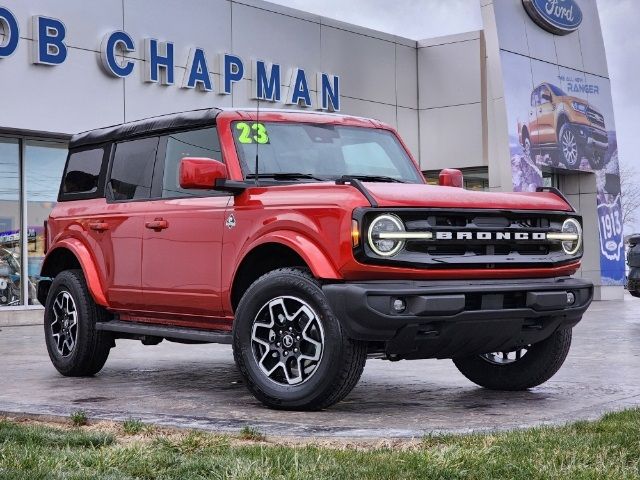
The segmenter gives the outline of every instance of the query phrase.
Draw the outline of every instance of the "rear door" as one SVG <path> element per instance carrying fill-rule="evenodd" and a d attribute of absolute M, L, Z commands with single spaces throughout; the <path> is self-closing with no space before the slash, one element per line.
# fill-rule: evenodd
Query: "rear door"
<path fill-rule="evenodd" d="M 222 315 L 221 288 L 221 249 L 226 209 L 231 197 L 229 193 L 210 190 L 189 190 L 180 188 L 178 176 L 180 160 L 185 157 L 201 157 L 223 160 L 216 128 L 212 127 L 174 133 L 161 137 L 154 180 L 154 200 L 148 203 L 143 239 L 142 280 L 144 302 L 154 316 L 171 317 L 175 323 L 210 328 L 224 328 L 226 322 L 216 319 Z"/>

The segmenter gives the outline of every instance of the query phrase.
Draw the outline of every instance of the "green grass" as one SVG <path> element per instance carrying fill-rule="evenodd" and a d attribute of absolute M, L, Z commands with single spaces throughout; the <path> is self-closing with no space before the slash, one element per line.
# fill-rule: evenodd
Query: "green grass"
<path fill-rule="evenodd" d="M 78 427 L 87 425 L 88 421 L 88 419 L 86 414 L 87 413 L 82 410 L 77 410 L 70 415 L 70 419 L 72 423 L 75 427 Z"/>
<path fill-rule="evenodd" d="M 137 435 L 142 433 L 151 429 L 151 427 L 144 424 L 142 421 L 133 418 L 124 421 L 122 425 L 123 432 L 127 435 Z"/>
<path fill-rule="evenodd" d="M 239 433 L 238 437 L 243 440 L 249 440 L 259 442 L 266 441 L 266 436 L 254 427 L 248 426 L 243 426 Z"/>
<path fill-rule="evenodd" d="M 0 479 L 7 479 L 207 479 L 378 479 L 640 479 L 640 409 L 607 415 L 597 422 L 580 422 L 564 427 L 544 427 L 527 430 L 490 434 L 427 436 L 417 445 L 403 449 L 379 448 L 324 448 L 312 445 L 292 446 L 244 442 L 232 437 L 196 432 L 180 434 L 157 431 L 139 441 L 97 432 L 92 427 L 65 429 L 0 421 Z"/>

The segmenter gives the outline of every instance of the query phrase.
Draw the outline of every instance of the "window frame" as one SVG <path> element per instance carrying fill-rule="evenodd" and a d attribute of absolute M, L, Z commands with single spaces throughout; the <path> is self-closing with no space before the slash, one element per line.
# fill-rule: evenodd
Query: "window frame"
<path fill-rule="evenodd" d="M 104 143 L 84 146 L 73 150 L 69 150 L 60 183 L 57 201 L 62 202 L 78 200 L 83 200 L 100 198 L 104 198 L 105 192 L 107 169 L 112 144 L 108 142 Z M 103 152 L 102 161 L 97 186 L 95 191 L 83 192 L 77 192 L 71 193 L 63 191 L 64 180 L 68 171 L 70 158 L 74 154 L 80 153 L 91 150 L 97 150 L 102 148 Z"/>
<path fill-rule="evenodd" d="M 104 188 L 104 196 L 108 204 L 136 202 L 142 202 L 154 200 L 154 192 L 157 162 L 160 145 L 161 134 L 155 132 L 149 135 L 131 138 L 126 138 L 111 142 L 110 143 L 110 153 L 108 163 L 108 170 L 106 176 Z M 158 138 L 158 143 L 153 161 L 152 172 L 152 176 L 150 188 L 150 195 L 148 198 L 126 199 L 119 200 L 114 198 L 112 190 L 110 186 L 111 177 L 118 143 L 119 144 L 135 141 L 144 140 L 151 138 Z"/>
<path fill-rule="evenodd" d="M 169 137 L 170 135 L 214 128 L 217 136 L 220 147 L 221 159 L 216 159 L 226 165 L 227 164 L 224 158 L 224 154 L 217 124 L 212 124 L 214 125 L 185 128 L 161 134 L 157 151 L 152 184 L 152 192 L 153 200 L 175 200 L 195 198 L 221 197 L 228 196 L 233 196 L 232 192 L 220 190 L 202 190 L 202 194 L 196 195 L 190 195 L 163 197 L 162 194 L 164 187 L 164 176 L 166 160 L 166 154 Z"/>

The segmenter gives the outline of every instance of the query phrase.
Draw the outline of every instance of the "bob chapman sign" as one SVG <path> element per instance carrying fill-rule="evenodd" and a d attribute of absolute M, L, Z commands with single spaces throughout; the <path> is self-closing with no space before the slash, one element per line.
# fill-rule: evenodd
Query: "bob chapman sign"
<path fill-rule="evenodd" d="M 575 0 L 522 0 L 525 9 L 532 20 L 542 28 L 552 33 L 559 35 L 565 35 L 577 30 L 581 23 L 583 18 L 582 12 Z"/>
<path fill-rule="evenodd" d="M 209 65 L 204 49 L 196 47 L 190 49 L 185 73 L 182 79 L 175 78 L 175 44 L 170 41 L 162 41 L 152 38 L 145 38 L 138 45 L 128 33 L 119 30 L 106 34 L 100 44 L 100 62 L 105 73 L 115 78 L 124 78 L 132 75 L 136 68 L 143 68 L 142 76 L 145 82 L 172 86 L 178 80 L 182 88 L 228 95 L 232 93 L 233 85 L 243 80 L 246 76 L 247 69 L 251 68 L 251 86 L 252 98 L 270 102 L 278 102 L 305 107 L 314 107 L 319 110 L 340 111 L 340 80 L 338 76 L 321 72 L 315 73 L 315 99 L 313 98 L 309 75 L 303 68 L 290 68 L 285 76 L 281 65 L 253 59 L 249 66 L 237 55 L 226 53 L 219 54 L 220 72 L 219 81 L 216 86 L 212 80 Z M 67 29 L 61 20 L 43 16 L 32 16 L 33 46 L 31 54 L 31 62 L 38 65 L 59 66 L 66 61 L 68 50 L 65 40 Z M 4 40 L 0 35 L 0 59 L 8 57 L 16 51 L 20 40 L 19 26 L 15 15 L 8 9 L 0 6 L 0 33 L 4 33 Z M 125 57 L 142 49 L 144 61 L 138 65 L 133 59 Z"/>

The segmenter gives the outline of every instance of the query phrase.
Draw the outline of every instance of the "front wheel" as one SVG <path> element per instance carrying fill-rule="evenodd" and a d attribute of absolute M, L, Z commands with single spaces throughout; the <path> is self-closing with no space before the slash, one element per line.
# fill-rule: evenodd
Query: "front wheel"
<path fill-rule="evenodd" d="M 560 368 L 566 359 L 571 343 L 572 329 L 562 329 L 555 332 L 548 338 L 538 343 L 509 352 L 496 352 L 462 358 L 454 359 L 455 365 L 464 376 L 478 385 L 488 389 L 512 391 L 525 390 L 539 385 L 550 379 Z"/>
<path fill-rule="evenodd" d="M 578 147 L 578 143 L 575 135 L 569 124 L 565 123 L 562 126 L 559 132 L 559 138 L 560 148 L 564 162 L 569 169 L 576 169 L 580 167 L 582 156 Z"/>
<path fill-rule="evenodd" d="M 46 300 L 44 318 L 44 330 L 47 349 L 53 365 L 62 375 L 76 377 L 93 375 L 100 371 L 106 362 L 113 343 L 112 337 L 106 332 L 96 330 L 95 323 L 106 318 L 106 312 L 93 301 L 81 270 L 66 270 L 57 275 L 53 281 Z"/>
<path fill-rule="evenodd" d="M 344 398 L 358 382 L 366 362 L 366 344 L 347 338 L 338 320 L 334 315 L 317 281 L 304 269 L 284 268 L 267 273 L 256 281 L 243 296 L 237 308 L 233 332 L 233 347 L 235 360 L 248 388 L 258 400 L 270 408 L 296 410 L 318 410 L 328 407 Z"/>

